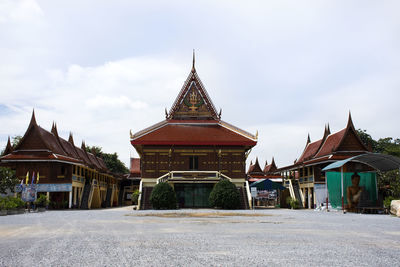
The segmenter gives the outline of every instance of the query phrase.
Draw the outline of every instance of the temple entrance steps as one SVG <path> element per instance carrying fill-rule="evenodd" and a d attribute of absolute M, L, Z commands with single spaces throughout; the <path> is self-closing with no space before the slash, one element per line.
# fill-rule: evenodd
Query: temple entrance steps
<path fill-rule="evenodd" d="M 80 208 L 83 209 L 89 209 L 89 198 L 91 190 L 91 185 L 90 183 L 86 183 L 84 187 L 82 197 L 81 204 Z"/>
<path fill-rule="evenodd" d="M 244 187 L 240 187 L 239 189 L 240 197 L 240 205 L 239 209 L 249 209 L 249 206 L 247 194 L 246 189 L 245 191 Z"/>
<path fill-rule="evenodd" d="M 105 206 L 107 207 L 111 207 L 111 201 L 112 189 L 113 188 L 109 187 L 107 189 L 106 195 Z"/>
<path fill-rule="evenodd" d="M 153 187 L 143 187 L 142 190 L 142 195 L 140 209 L 146 210 L 147 209 L 152 209 L 152 206 L 150 202 L 150 197 L 153 190 Z"/>
<path fill-rule="evenodd" d="M 304 207 L 304 201 L 302 195 L 302 191 L 301 193 L 299 181 L 295 179 L 291 179 L 289 184 L 290 186 L 290 194 L 292 198 L 294 198 L 299 201 L 300 206 L 303 207 Z"/>

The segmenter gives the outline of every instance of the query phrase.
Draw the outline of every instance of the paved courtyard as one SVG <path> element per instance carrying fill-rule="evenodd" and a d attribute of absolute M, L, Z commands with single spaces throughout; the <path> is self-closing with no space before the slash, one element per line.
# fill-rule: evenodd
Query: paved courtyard
<path fill-rule="evenodd" d="M 127 207 L 103 210 L 77 211 L 50 211 L 43 213 L 28 214 L 0 217 L 0 266 L 206 266 L 225 265 L 240 266 L 252 265 L 259 266 L 333 266 L 400 266 L 400 219 L 386 215 L 367 215 L 318 212 L 306 210 L 295 211 L 282 209 L 274 210 L 240 211 L 193 210 L 163 211 L 133 211 Z"/>

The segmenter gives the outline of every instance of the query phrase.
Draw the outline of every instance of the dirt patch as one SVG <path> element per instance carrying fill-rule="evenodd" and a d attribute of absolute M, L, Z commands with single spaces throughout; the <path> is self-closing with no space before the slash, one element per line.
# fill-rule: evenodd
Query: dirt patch
<path fill-rule="evenodd" d="M 169 213 L 157 213 L 135 214 L 127 214 L 126 216 L 150 217 L 176 218 L 194 218 L 192 217 L 199 218 L 209 218 L 230 217 L 235 217 L 233 216 L 242 217 L 260 217 L 273 216 L 269 214 L 252 213 L 248 213 L 228 212 L 195 212 L 191 213 L 181 212 L 175 212 L 171 213 L 167 212 Z"/>

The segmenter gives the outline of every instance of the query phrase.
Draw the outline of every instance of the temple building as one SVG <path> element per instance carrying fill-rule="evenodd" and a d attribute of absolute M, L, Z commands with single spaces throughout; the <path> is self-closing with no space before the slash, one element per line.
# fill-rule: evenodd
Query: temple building
<path fill-rule="evenodd" d="M 245 166 L 247 155 L 252 147 L 257 144 L 257 137 L 249 133 L 221 120 L 221 112 L 217 111 L 196 71 L 193 58 L 193 64 L 192 69 L 169 112 L 166 111 L 166 119 L 137 133 L 131 135 L 131 143 L 140 156 L 141 174 L 140 192 L 140 209 L 147 209 L 151 208 L 149 197 L 154 186 L 160 182 L 167 182 L 173 186 L 176 193 L 179 206 L 184 208 L 203 207 L 209 207 L 208 198 L 215 183 L 222 179 L 228 179 L 236 185 L 241 195 L 241 208 L 249 208 L 249 189 L 247 185 Z"/>
<path fill-rule="evenodd" d="M 323 137 L 316 141 L 312 142 L 308 134 L 305 148 L 299 158 L 291 165 L 278 169 L 285 178 L 285 185 L 289 188 L 291 196 L 299 201 L 304 208 L 314 208 L 316 204 L 315 188 L 326 188 L 326 180 L 325 173 L 321 170 L 332 162 L 349 158 L 361 154 L 371 151 L 360 139 L 354 126 L 350 112 L 346 128 L 331 134 L 329 125 L 325 126 Z"/>
<path fill-rule="evenodd" d="M 52 202 L 55 208 L 81 208 L 86 209 L 91 208 L 110 207 L 118 205 L 118 199 L 120 178 L 111 173 L 107 168 L 102 158 L 97 157 L 93 154 L 87 151 L 84 141 L 80 147 L 75 146 L 72 134 L 69 135 L 68 141 L 59 136 L 56 124 L 53 123 L 51 133 L 39 126 L 36 122 L 35 114 L 33 111 L 30 123 L 24 135 L 16 147 L 12 148 L 10 140 L 8 140 L 7 146 L 0 160 L 0 166 L 8 167 L 16 171 L 17 178 L 25 184 L 28 173 L 28 179 L 27 184 L 35 184 L 37 189 L 38 194 L 46 194 L 48 199 Z M 21 188 L 17 187 L 17 190 L 21 191 Z"/>
<path fill-rule="evenodd" d="M 280 173 L 275 162 L 274 157 L 272 159 L 271 164 L 270 164 L 266 161 L 263 169 L 261 168 L 257 157 L 254 164 L 251 161 L 249 168 L 247 172 L 247 180 L 251 183 L 257 181 L 261 179 L 268 179 L 274 182 L 282 183 L 283 181 Z"/>

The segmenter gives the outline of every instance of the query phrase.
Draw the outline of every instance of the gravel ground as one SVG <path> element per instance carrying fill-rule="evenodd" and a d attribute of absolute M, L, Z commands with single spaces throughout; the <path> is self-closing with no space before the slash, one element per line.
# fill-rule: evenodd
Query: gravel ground
<path fill-rule="evenodd" d="M 375 215 L 343 214 L 339 212 L 319 212 L 307 210 L 298 210 L 294 211 L 285 209 L 246 211 L 234 211 L 236 216 L 217 216 L 222 213 L 231 211 L 199 210 L 157 211 L 133 211 L 128 207 L 111 209 L 83 211 L 55 211 L 0 217 L 0 266 L 174 266 L 242 266 L 246 265 L 267 266 L 400 266 L 400 219 L 389 215 Z M 169 218 L 164 213 L 171 213 Z"/>

